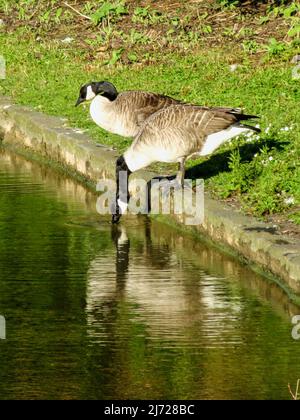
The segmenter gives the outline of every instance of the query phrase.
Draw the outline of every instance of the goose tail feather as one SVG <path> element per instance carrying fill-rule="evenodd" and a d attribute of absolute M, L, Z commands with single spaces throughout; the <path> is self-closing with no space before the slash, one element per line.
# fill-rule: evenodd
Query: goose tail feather
<path fill-rule="evenodd" d="M 259 119 L 260 117 L 255 115 L 243 114 L 237 114 L 233 113 L 238 122 L 240 127 L 249 129 L 255 132 L 260 133 L 261 133 L 261 129 L 257 127 L 252 126 L 247 124 L 242 123 L 242 121 L 252 120 L 255 119 Z"/>
<path fill-rule="evenodd" d="M 230 113 L 233 114 L 236 118 L 239 121 L 255 119 L 259 119 L 260 117 L 255 115 L 243 114 L 232 112 Z"/>

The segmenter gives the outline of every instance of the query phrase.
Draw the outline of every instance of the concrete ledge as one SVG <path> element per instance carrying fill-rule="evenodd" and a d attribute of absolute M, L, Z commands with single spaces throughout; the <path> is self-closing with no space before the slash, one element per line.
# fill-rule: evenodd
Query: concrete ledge
<path fill-rule="evenodd" d="M 70 169 L 88 181 L 94 184 L 100 179 L 105 179 L 114 177 L 116 159 L 118 154 L 107 147 L 98 145 L 79 130 L 67 128 L 63 119 L 47 116 L 24 107 L 15 105 L 7 98 L 0 98 L 0 141 L 5 145 L 20 151 L 28 150 L 35 155 Z M 249 217 L 245 216 L 221 203 L 206 197 L 205 204 L 205 223 L 199 227 L 188 228 L 198 235 L 205 235 L 219 245 L 228 247 L 247 262 L 255 263 L 267 273 L 272 274 L 293 292 L 300 293 L 300 241 L 278 234 L 273 227 Z M 181 224 L 180 217 L 164 218 L 167 222 Z M 154 175 L 148 172 L 138 174 L 148 180 Z"/>

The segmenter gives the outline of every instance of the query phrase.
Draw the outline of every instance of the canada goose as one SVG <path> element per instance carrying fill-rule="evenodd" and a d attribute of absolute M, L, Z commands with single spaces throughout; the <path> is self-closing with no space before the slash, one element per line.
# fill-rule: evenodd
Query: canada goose
<path fill-rule="evenodd" d="M 80 90 L 80 94 L 76 106 L 87 101 L 91 101 L 90 112 L 93 121 L 99 126 L 109 132 L 117 134 L 126 137 L 135 137 L 144 121 L 152 114 L 165 107 L 175 104 L 179 104 L 181 102 L 167 96 L 143 91 L 129 91 L 118 93 L 116 87 L 110 82 L 104 81 L 102 82 L 94 82 L 84 85 Z"/>
<path fill-rule="evenodd" d="M 130 147 L 117 161 L 116 165 L 117 195 L 116 209 L 112 222 L 117 223 L 127 208 L 126 198 L 129 199 L 129 191 L 122 191 L 123 185 L 119 179 L 120 172 L 126 172 L 128 176 L 133 172 L 144 168 L 155 162 L 179 163 L 180 169 L 176 179 L 183 186 L 185 173 L 185 160 L 196 153 L 202 156 L 210 155 L 225 142 L 249 130 L 260 132 L 258 128 L 242 124 L 241 121 L 257 118 L 257 116 L 241 114 L 239 110 L 209 108 L 190 105 L 172 105 L 152 115 L 144 124 Z"/>
<path fill-rule="evenodd" d="M 90 112 L 93 121 L 99 126 L 109 132 L 117 134 L 126 137 L 135 137 L 138 133 L 145 120 L 156 112 L 171 105 L 183 104 L 183 102 L 164 95 L 142 91 L 127 91 L 119 93 L 114 85 L 106 80 L 102 82 L 92 82 L 81 87 L 79 97 L 76 104 L 78 106 L 87 101 L 91 101 Z M 240 109 L 222 108 L 217 107 L 216 110 L 242 112 Z"/>

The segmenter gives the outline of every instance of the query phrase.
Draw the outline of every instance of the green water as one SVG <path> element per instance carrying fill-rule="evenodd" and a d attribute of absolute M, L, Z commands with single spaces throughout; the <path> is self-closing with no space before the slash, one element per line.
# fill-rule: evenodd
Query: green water
<path fill-rule="evenodd" d="M 112 229 L 108 219 L 98 216 L 95 210 L 95 197 L 70 179 L 1 150 L 0 155 L 0 314 L 7 318 L 7 341 L 0 340 L 0 399 L 220 399 L 262 399 L 289 398 L 287 384 L 295 385 L 300 375 L 300 343 L 291 338 L 291 317 L 300 312 L 277 286 L 271 284 L 234 260 L 161 225 L 141 218 L 125 218 L 121 226 Z"/>

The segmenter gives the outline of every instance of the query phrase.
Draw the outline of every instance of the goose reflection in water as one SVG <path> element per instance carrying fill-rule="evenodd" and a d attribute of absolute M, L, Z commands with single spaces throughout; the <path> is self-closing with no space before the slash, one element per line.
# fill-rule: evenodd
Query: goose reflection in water
<path fill-rule="evenodd" d="M 129 327 L 130 322 L 142 322 L 152 338 L 176 339 L 191 344 L 191 341 L 199 341 L 200 337 L 208 332 L 214 341 L 223 336 L 225 331 L 232 331 L 243 306 L 239 296 L 228 297 L 228 284 L 224 277 L 218 277 L 208 274 L 201 269 L 201 264 L 190 264 L 162 237 L 152 235 L 158 232 L 153 232 L 151 222 L 147 221 L 139 229 L 143 228 L 143 235 L 136 236 L 131 229 L 127 232 L 126 226 L 112 226 L 111 236 L 116 250 L 114 260 L 105 252 L 95 258 L 90 265 L 88 273 L 87 302 L 87 315 L 89 327 L 89 334 L 100 341 L 107 341 L 113 332 L 108 329 L 123 318 L 122 325 L 123 330 Z"/>

